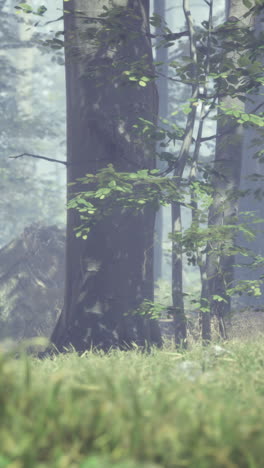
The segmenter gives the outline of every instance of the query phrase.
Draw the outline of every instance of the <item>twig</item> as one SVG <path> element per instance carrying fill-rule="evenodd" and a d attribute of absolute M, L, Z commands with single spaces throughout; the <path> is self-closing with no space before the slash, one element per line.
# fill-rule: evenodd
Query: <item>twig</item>
<path fill-rule="evenodd" d="M 237 128 L 239 124 L 235 124 L 235 125 L 226 130 L 221 133 L 216 134 L 206 137 L 201 138 L 202 143 L 203 142 L 208 141 L 214 139 L 218 137 L 221 137 L 231 133 Z M 263 106 L 264 106 L 264 102 L 263 102 L 258 105 L 249 113 L 254 114 Z"/>
<path fill-rule="evenodd" d="M 149 37 L 154 38 L 163 38 L 164 40 L 171 41 L 175 41 L 180 39 L 185 36 L 189 36 L 189 32 L 188 31 L 184 31 L 182 32 L 176 33 L 170 32 L 172 33 L 162 34 L 145 34 Z"/>
<path fill-rule="evenodd" d="M 43 24 L 43 26 L 45 26 L 49 24 L 57 22 L 61 20 L 63 20 L 64 16 L 63 14 L 62 16 L 61 16 L 58 18 L 57 19 L 48 21 Z"/>
<path fill-rule="evenodd" d="M 253 109 L 252 110 L 250 113 L 254 113 L 258 111 L 256 110 L 260 110 L 258 109 L 260 108 L 264 105 L 264 101 L 262 102 Z"/>
<path fill-rule="evenodd" d="M 75 165 L 79 165 L 96 162 L 107 161 L 112 162 L 108 159 L 110 158 L 93 159 L 85 160 L 85 162 L 75 163 L 70 163 L 68 162 L 42 156 L 29 153 L 24 153 L 17 155 L 13 156 L 9 156 L 10 159 L 17 159 L 26 156 L 34 158 L 39 159 L 45 160 L 49 162 L 54 162 L 62 164 L 66 166 L 66 167 Z M 130 160 L 123 155 L 119 155 L 120 158 L 125 160 L 139 169 L 142 169 L 142 166 L 136 162 Z"/>
<path fill-rule="evenodd" d="M 201 138 L 201 142 L 209 141 L 217 138 L 220 137 L 227 135 L 233 132 L 234 130 L 238 125 L 239 124 L 237 124 L 222 132 L 223 133 L 218 133 L 207 137 L 203 137 Z"/>
<path fill-rule="evenodd" d="M 66 166 L 69 165 L 66 161 L 57 160 L 57 159 L 50 158 L 43 156 L 33 154 L 29 153 L 24 153 L 17 155 L 13 156 L 9 156 L 10 159 L 17 159 L 26 156 L 38 159 L 42 159 L 51 162 L 56 162 L 62 164 Z"/>

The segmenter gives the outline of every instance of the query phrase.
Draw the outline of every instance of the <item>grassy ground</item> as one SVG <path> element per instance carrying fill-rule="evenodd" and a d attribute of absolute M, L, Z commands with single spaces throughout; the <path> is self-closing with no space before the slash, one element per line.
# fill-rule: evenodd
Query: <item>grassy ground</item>
<path fill-rule="evenodd" d="M 6 353 L 0 353 L 0 468 L 159 468 L 264 468 L 264 337 L 256 342 L 231 342 L 221 345 L 212 345 L 206 349 L 197 344 L 187 352 L 177 352 L 168 346 L 162 351 L 154 349 L 150 355 L 144 355 L 136 350 L 132 352 L 113 352 L 108 355 L 88 353 L 80 357 L 73 353 L 41 361 L 31 357 L 16 359 Z"/>

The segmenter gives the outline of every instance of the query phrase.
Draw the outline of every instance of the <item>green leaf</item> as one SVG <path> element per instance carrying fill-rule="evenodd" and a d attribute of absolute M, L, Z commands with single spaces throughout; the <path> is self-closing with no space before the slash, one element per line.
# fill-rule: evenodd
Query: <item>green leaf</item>
<path fill-rule="evenodd" d="M 19 6 L 14 7 L 17 9 L 21 9 L 26 13 L 32 13 L 33 11 L 32 5 L 31 7 L 29 4 L 25 3 L 20 3 Z"/>
<path fill-rule="evenodd" d="M 42 5 L 37 9 L 37 14 L 40 16 L 42 16 L 47 10 L 46 6 Z"/>
<path fill-rule="evenodd" d="M 213 297 L 213 301 L 214 300 L 218 302 L 223 302 L 227 303 L 227 300 L 225 299 L 221 296 L 217 295 L 213 295 L 212 299 Z"/>
<path fill-rule="evenodd" d="M 189 107 L 183 107 L 182 110 L 183 111 L 185 115 L 187 115 L 192 111 L 191 107 L 187 106 Z"/>
<path fill-rule="evenodd" d="M 253 5 L 251 1 L 249 0 L 243 0 L 243 4 L 248 8 L 251 8 Z"/>
<path fill-rule="evenodd" d="M 141 81 L 148 82 L 152 80 L 150 78 L 146 76 L 142 76 L 141 79 Z"/>

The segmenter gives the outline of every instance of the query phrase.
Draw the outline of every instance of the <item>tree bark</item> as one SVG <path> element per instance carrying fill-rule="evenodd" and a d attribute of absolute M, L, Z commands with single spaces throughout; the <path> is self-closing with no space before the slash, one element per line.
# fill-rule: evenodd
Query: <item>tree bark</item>
<path fill-rule="evenodd" d="M 257 188 L 261 188 L 262 182 L 258 183 L 248 178 L 251 174 L 258 174 L 264 176 L 264 168 L 259 159 L 254 158 L 254 155 L 263 148 L 263 139 L 255 129 L 251 128 L 244 129 L 243 150 L 243 157 L 241 173 L 241 181 L 240 188 L 242 191 L 251 189 L 251 193 L 246 196 L 241 198 L 239 204 L 239 212 L 247 212 L 254 211 L 255 217 L 264 219 L 264 211 L 263 196 L 258 199 L 254 196 L 254 192 Z M 242 235 L 238 235 L 238 241 L 239 245 L 254 252 L 254 255 L 264 256 L 263 239 L 263 232 L 258 232 L 255 239 L 247 240 Z M 236 299 L 236 307 L 259 308 L 263 307 L 264 283 L 260 284 L 261 296 L 246 295 L 245 294 Z M 235 281 L 244 281 L 249 279 L 248 268 L 248 264 L 252 262 L 252 258 L 248 257 L 236 256 L 236 262 L 245 265 L 241 268 L 236 268 L 234 273 L 235 277 Z M 250 94 L 250 101 L 246 103 L 246 112 L 252 113 L 256 107 L 263 102 L 263 96 L 260 94 L 256 95 Z M 256 37 L 264 33 L 264 11 L 263 13 L 255 18 L 254 29 Z M 258 281 L 263 272 L 263 267 L 261 264 L 260 267 L 250 271 L 250 280 L 254 280 Z M 246 221 L 252 229 L 259 229 L 263 230 L 263 223 L 255 225 L 252 222 L 254 218 Z M 260 60 L 264 66 L 263 54 Z M 263 112 L 263 105 L 259 110 Z"/>
<path fill-rule="evenodd" d="M 113 2 L 109 0 L 74 0 L 65 3 L 65 40 L 67 107 L 67 131 L 68 159 L 67 182 L 71 183 L 88 173 L 95 173 L 110 163 L 119 171 L 132 172 L 141 168 L 155 168 L 154 144 L 146 142 L 141 135 L 135 135 L 133 127 L 139 116 L 155 123 L 157 114 L 157 94 L 154 82 L 142 87 L 125 79 L 122 72 L 129 69 L 135 61 L 143 61 L 144 74 L 153 75 L 151 45 L 148 33 L 149 2 L 145 0 L 120 0 Z M 90 232 L 87 241 L 76 237 L 73 229 L 81 224 L 79 214 L 74 210 L 68 210 L 66 252 L 66 286 L 64 308 L 50 341 L 61 351 L 71 344 L 79 352 L 95 347 L 107 351 L 112 347 L 125 349 L 131 347 L 133 342 L 142 347 L 147 343 L 161 344 L 161 335 L 157 322 L 141 316 L 134 316 L 129 313 L 138 307 L 145 298 L 153 301 L 153 237 L 155 217 L 154 209 L 146 207 L 138 215 L 116 209 L 115 213 L 100 221 Z M 100 14 L 105 13 L 104 5 L 111 10 L 113 4 L 118 11 L 113 9 L 116 26 L 110 32 L 102 31 L 105 19 L 96 20 Z M 68 201 L 73 197 L 73 192 L 83 191 L 83 186 L 68 187 Z M 99 33 L 101 38 L 96 43 L 93 39 Z"/>
<path fill-rule="evenodd" d="M 186 319 L 184 310 L 183 289 L 183 269 L 182 246 L 175 242 L 173 242 L 172 255 L 172 298 L 173 306 L 171 310 L 173 314 L 174 331 L 175 343 L 176 347 L 187 347 L 187 334 Z M 181 207 L 179 203 L 172 203 L 171 209 L 173 224 L 173 233 L 177 233 L 182 231 L 181 212 Z"/>
<path fill-rule="evenodd" d="M 236 224 L 238 212 L 238 200 L 236 196 L 240 183 L 241 170 L 243 146 L 243 129 L 242 125 L 236 125 L 232 134 L 225 134 L 230 127 L 234 126 L 234 121 L 226 115 L 219 115 L 217 126 L 217 134 L 223 135 L 216 138 L 216 143 L 214 169 L 218 174 L 213 178 L 214 196 L 214 200 L 209 212 L 209 220 L 207 224 L 217 226 L 232 225 Z M 219 332 L 222 338 L 226 338 L 226 334 L 224 318 L 230 316 L 231 305 L 231 301 L 230 297 L 227 293 L 227 289 L 233 286 L 235 256 L 228 254 L 228 250 L 231 250 L 234 245 L 235 237 L 235 233 L 230 232 L 224 240 L 210 242 L 208 255 L 206 261 L 206 267 L 208 283 L 208 291 L 211 315 L 213 314 L 217 316 L 219 325 Z M 226 0 L 226 19 L 233 17 L 239 19 L 248 11 L 242 0 Z M 226 109 L 235 107 L 244 112 L 244 104 L 240 99 L 227 96 L 219 100 L 219 103 L 223 105 Z M 235 51 L 228 54 L 235 64 L 239 57 L 238 53 Z M 251 16 L 243 19 L 243 26 L 249 26 L 251 21 Z M 223 250 L 223 254 L 218 254 L 221 247 Z M 242 24 L 238 22 L 236 27 L 241 26 Z M 222 300 L 218 300 L 221 296 Z M 206 326 L 208 330 L 208 324 Z"/>
<path fill-rule="evenodd" d="M 156 80 L 159 97 L 159 119 L 168 119 L 168 48 L 164 47 L 158 47 L 156 50 L 156 62 L 162 62 L 157 71 L 161 73 Z M 163 270 L 162 272 L 163 254 L 163 229 L 164 207 L 160 207 L 156 215 L 155 230 L 154 259 L 154 278 L 155 282 L 162 278 Z M 166 22 L 166 0 L 154 0 L 154 13 L 161 17 L 162 21 Z M 161 160 L 157 159 L 157 167 L 160 169 L 164 169 L 164 164 Z M 155 31 L 155 35 L 158 36 L 162 34 L 162 27 L 156 27 Z M 160 40 L 157 36 L 157 44 L 159 44 Z M 157 145 L 157 152 L 159 149 L 159 145 Z"/>
<path fill-rule="evenodd" d="M 186 339 L 187 335 L 186 320 L 184 308 L 183 291 L 183 262 L 182 247 L 174 238 L 172 242 L 172 298 L 174 314 L 173 315 L 175 341 L 176 347 L 180 345 L 186 347 L 187 345 Z M 185 133 L 178 157 L 179 161 L 177 166 L 174 170 L 173 175 L 181 181 L 190 152 L 193 135 L 196 116 L 196 106 L 191 105 L 191 111 L 188 115 L 185 127 Z M 196 77 L 197 55 L 192 15 L 191 17 L 189 0 L 183 0 L 183 9 L 189 35 L 189 47 L 190 57 L 193 63 L 192 77 L 194 81 Z M 172 236 L 182 231 L 181 212 L 181 204 L 174 200 L 171 204 L 171 214 Z M 198 88 L 197 84 L 192 84 L 192 98 L 197 98 Z"/>

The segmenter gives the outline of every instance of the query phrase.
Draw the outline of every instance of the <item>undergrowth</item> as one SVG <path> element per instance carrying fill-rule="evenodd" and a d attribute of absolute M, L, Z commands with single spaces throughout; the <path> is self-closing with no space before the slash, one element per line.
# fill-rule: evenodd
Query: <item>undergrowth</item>
<path fill-rule="evenodd" d="M 143 354 L 138 350 L 123 352 L 114 350 L 108 354 L 87 352 L 80 357 L 74 352 L 40 360 L 25 355 L 16 360 L 11 353 L 0 353 L 0 468 L 165 468 L 263 468 L 264 451 L 264 340 L 260 338 L 258 342 L 232 342 L 204 347 L 197 344 L 187 351 L 176 351 L 168 345 L 162 350 L 152 349 L 151 354 Z"/>

